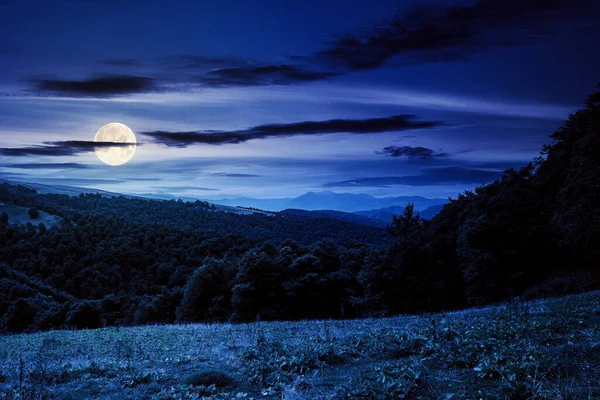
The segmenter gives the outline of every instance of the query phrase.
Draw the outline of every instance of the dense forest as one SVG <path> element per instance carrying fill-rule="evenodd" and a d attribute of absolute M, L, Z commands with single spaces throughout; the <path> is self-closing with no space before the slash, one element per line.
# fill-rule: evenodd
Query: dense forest
<path fill-rule="evenodd" d="M 422 219 L 410 204 L 386 229 L 332 218 L 314 218 L 297 213 L 243 215 L 216 211 L 205 202 L 161 201 L 92 195 L 76 196 L 41 194 L 27 188 L 6 184 L 0 185 L 0 202 L 38 209 L 62 217 L 60 226 L 11 224 L 8 214 L 0 218 L 0 325 L 2 332 L 21 332 L 62 327 L 93 328 L 101 326 L 202 321 L 293 320 L 319 318 L 349 318 L 442 310 L 494 303 L 517 296 L 528 298 L 555 295 L 600 287 L 600 92 L 591 95 L 582 109 L 570 116 L 535 160 L 518 170 L 508 169 L 499 180 L 453 198 L 432 220 Z"/>

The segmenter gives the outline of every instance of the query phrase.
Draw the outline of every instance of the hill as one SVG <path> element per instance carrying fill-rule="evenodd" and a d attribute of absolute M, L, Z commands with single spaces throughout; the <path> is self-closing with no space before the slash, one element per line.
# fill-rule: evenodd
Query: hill
<path fill-rule="evenodd" d="M 281 215 L 295 215 L 316 218 L 326 218 L 337 219 L 348 222 L 360 224 L 368 226 L 373 226 L 383 228 L 387 226 L 386 222 L 377 219 L 371 218 L 353 213 L 348 213 L 331 210 L 322 210 L 312 211 L 296 209 L 287 209 L 280 212 Z"/>
<path fill-rule="evenodd" d="M 7 399 L 36 398 L 87 399 L 130 398 L 141 399 L 316 399 L 476 399 L 568 399 L 600 398 L 597 378 L 600 373 L 600 292 L 592 292 L 563 298 L 530 302 L 515 301 L 499 306 L 448 313 L 373 319 L 337 321 L 269 322 L 242 324 L 192 324 L 72 331 L 55 331 L 33 334 L 0 336 L 0 397 Z"/>
<path fill-rule="evenodd" d="M 40 194 L 30 188 L 0 183 L 0 201 L 13 207 L 33 206 L 63 218 L 62 223 L 44 231 L 0 222 L 0 263 L 40 284 L 73 296 L 71 301 L 43 300 L 27 287 L 8 291 L 0 299 L 0 330 L 11 332 L 30 331 L 68 326 L 80 328 L 208 318 L 222 320 L 256 318 L 256 305 L 265 319 L 289 318 L 293 319 L 316 315 L 338 315 L 341 301 L 351 310 L 350 296 L 355 292 L 349 284 L 369 255 L 380 253 L 390 238 L 385 229 L 332 218 L 315 218 L 298 215 L 274 215 L 244 210 L 248 215 L 217 211 L 207 202 L 163 201 L 88 194 L 73 196 L 62 194 Z M 203 290 L 201 300 L 193 287 L 205 279 L 211 282 L 212 292 Z M 296 306 L 304 299 L 315 302 L 315 306 Z M 277 308 L 269 309 L 270 301 L 282 302 Z M 328 276 L 320 281 L 309 282 L 318 275 Z M 209 310 L 203 308 L 206 301 L 215 305 Z M 13 280 L 4 281 L 4 287 L 11 287 Z M 281 285 L 289 287 L 287 295 Z M 252 302 L 243 300 L 250 295 Z"/>

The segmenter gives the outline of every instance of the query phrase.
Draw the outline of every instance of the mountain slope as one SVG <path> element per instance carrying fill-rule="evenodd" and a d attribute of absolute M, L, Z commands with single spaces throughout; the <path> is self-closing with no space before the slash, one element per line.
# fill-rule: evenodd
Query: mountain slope
<path fill-rule="evenodd" d="M 331 210 L 319 210 L 313 211 L 297 209 L 287 209 L 280 212 L 281 215 L 291 215 L 304 216 L 314 218 L 325 218 L 336 219 L 353 223 L 383 228 L 387 227 L 387 223 L 381 220 L 367 217 L 353 213 L 349 213 Z"/>

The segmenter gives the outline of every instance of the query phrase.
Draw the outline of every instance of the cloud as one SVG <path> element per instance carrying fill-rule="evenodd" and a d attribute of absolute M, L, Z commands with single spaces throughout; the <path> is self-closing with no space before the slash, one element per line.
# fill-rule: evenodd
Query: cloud
<path fill-rule="evenodd" d="M 163 131 L 143 132 L 139 134 L 152 138 L 155 142 L 171 147 L 184 147 L 195 144 L 210 144 L 215 145 L 243 143 L 249 140 L 302 135 L 318 135 L 338 133 L 363 134 L 387 132 L 404 130 L 432 128 L 443 124 L 437 121 L 417 121 L 415 115 L 395 115 L 395 116 L 357 120 L 335 119 L 323 121 L 308 121 L 285 124 L 272 124 L 256 126 L 245 130 L 229 131 L 203 131 L 171 132 Z"/>
<path fill-rule="evenodd" d="M 373 177 L 369 178 L 357 178 L 357 179 L 326 183 L 323 187 L 331 188 L 338 187 L 386 187 L 399 185 L 414 186 L 429 186 L 445 184 L 485 184 L 497 179 L 502 175 L 502 171 L 494 171 L 478 169 L 455 167 L 445 167 L 441 168 L 432 168 L 425 170 L 423 174 L 418 175 L 400 176 Z"/>
<path fill-rule="evenodd" d="M 84 178 L 61 178 L 44 176 L 42 177 L 20 174 L 12 174 L 0 172 L 0 177 L 7 177 L 16 183 L 21 182 L 27 182 L 54 185 L 77 186 L 91 186 L 101 184 L 119 184 L 128 183 L 128 180 L 116 179 L 106 179 Z"/>
<path fill-rule="evenodd" d="M 319 67 L 297 64 L 258 62 L 231 57 L 210 57 L 194 55 L 184 55 L 186 56 L 171 57 L 160 63 L 165 71 L 162 75 L 175 84 L 183 83 L 192 87 L 196 86 L 203 87 L 239 87 L 273 85 L 288 85 L 297 83 L 317 81 L 335 77 L 340 74 L 334 71 L 324 70 Z M 173 75 L 178 75 L 180 82 L 172 81 Z"/>
<path fill-rule="evenodd" d="M 108 97 L 120 95 L 149 92 L 159 90 L 154 80 L 146 77 L 129 75 L 101 75 L 84 80 L 62 80 L 50 79 L 30 78 L 29 81 L 33 86 L 32 91 L 37 92 L 43 95 L 47 94 L 56 95 L 64 95 L 76 97 Z"/>
<path fill-rule="evenodd" d="M 157 186 L 152 188 L 161 191 L 163 191 L 171 193 L 174 191 L 178 192 L 195 191 L 220 191 L 220 189 L 204 187 L 186 186 Z"/>
<path fill-rule="evenodd" d="M 210 173 L 209 175 L 213 176 L 230 177 L 239 178 L 243 178 L 260 177 L 260 175 L 253 174 L 237 173 Z"/>
<path fill-rule="evenodd" d="M 202 55 L 185 55 L 181 56 L 174 56 L 168 57 L 159 62 L 160 64 L 170 70 L 176 69 L 185 70 L 206 71 L 212 69 L 228 68 L 249 65 L 253 64 L 250 62 L 239 58 L 231 57 L 210 57 Z"/>
<path fill-rule="evenodd" d="M 127 181 L 122 179 L 105 179 L 83 178 L 65 178 L 43 177 L 26 177 L 27 181 L 46 184 L 50 184 L 65 185 L 69 186 L 73 185 L 78 186 L 90 186 L 106 184 L 118 184 L 127 183 Z"/>
<path fill-rule="evenodd" d="M 419 147 L 405 146 L 388 146 L 381 151 L 377 151 L 374 153 L 395 157 L 400 157 L 404 156 L 413 157 L 429 158 L 434 157 L 447 157 L 449 153 L 437 153 L 433 150 L 428 148 L 417 146 Z"/>
<path fill-rule="evenodd" d="M 27 156 L 70 156 L 86 152 L 93 151 L 99 147 L 122 147 L 131 146 L 131 143 L 102 142 L 86 141 L 55 141 L 51 142 L 42 142 L 45 144 L 18 148 L 0 148 L 0 154 L 6 156 L 20 157 Z"/>
<path fill-rule="evenodd" d="M 305 65 L 246 61 L 234 58 L 213 58 L 201 56 L 170 57 L 162 62 L 143 63 L 134 59 L 108 59 L 101 62 L 104 66 L 125 68 L 144 67 L 146 76 L 99 74 L 83 80 L 67 80 L 29 77 L 28 82 L 31 86 L 29 95 L 45 95 L 75 97 L 107 98 L 140 93 L 165 92 L 183 92 L 205 88 L 241 87 L 273 85 L 286 85 L 323 80 L 339 76 L 338 72 L 322 70 Z"/>
<path fill-rule="evenodd" d="M 68 163 L 25 163 L 5 164 L 0 166 L 7 168 L 32 169 L 89 169 L 90 165 L 78 163 L 66 162 Z"/>
<path fill-rule="evenodd" d="M 275 85 L 287 85 L 297 83 L 316 81 L 332 78 L 339 75 L 339 73 L 315 70 L 295 65 L 285 64 L 266 64 L 262 65 L 245 65 L 233 67 L 216 69 L 209 71 L 198 77 L 198 81 L 202 86 L 215 87 L 250 86 Z"/>
<path fill-rule="evenodd" d="M 163 179 L 157 178 L 145 178 L 133 177 L 129 177 L 125 180 L 130 181 L 151 182 L 159 182 L 163 181 Z"/>
<path fill-rule="evenodd" d="M 63 97 L 116 97 L 136 93 L 165 92 L 183 92 L 204 88 L 243 87 L 273 85 L 286 85 L 331 79 L 350 72 L 377 68 L 393 60 L 396 66 L 461 59 L 495 47 L 519 46 L 542 41 L 546 38 L 575 28 L 581 31 L 597 31 L 600 23 L 597 13 L 600 9 L 600 2 L 591 0 L 470 0 L 455 5 L 431 4 L 401 9 L 392 19 L 378 22 L 369 29 L 353 33 L 343 33 L 326 42 L 322 50 L 298 56 L 289 56 L 285 62 L 263 61 L 259 62 L 231 57 L 209 57 L 201 55 L 184 55 L 150 61 L 122 58 L 101 60 L 101 65 L 110 70 L 120 67 L 125 69 L 143 67 L 146 76 L 101 74 L 82 80 L 29 78 L 34 93 Z"/>
<path fill-rule="evenodd" d="M 521 45 L 537 42 L 547 37 L 558 33 L 570 27 L 567 23 L 591 26 L 594 22 L 593 11 L 600 8 L 596 0 L 479 0 L 464 4 L 452 6 L 436 5 L 424 5 L 410 8 L 398 14 L 390 20 L 380 22 L 369 31 L 363 34 L 341 34 L 328 43 L 326 49 L 315 54 L 316 58 L 324 61 L 334 68 L 348 71 L 365 70 L 379 67 L 394 57 L 403 65 L 460 59 L 475 53 L 496 47 Z"/>

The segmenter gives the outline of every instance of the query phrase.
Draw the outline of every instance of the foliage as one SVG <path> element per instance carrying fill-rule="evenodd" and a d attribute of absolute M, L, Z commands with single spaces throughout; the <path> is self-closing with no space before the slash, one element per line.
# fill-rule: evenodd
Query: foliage
<path fill-rule="evenodd" d="M 356 382 L 352 382 L 348 387 L 344 388 L 336 394 L 336 398 L 343 399 L 362 399 L 385 400 L 402 399 L 409 398 L 418 386 L 420 371 L 416 371 L 400 363 L 394 362 L 387 362 L 382 365 L 379 365 L 365 371 L 362 371 Z"/>
<path fill-rule="evenodd" d="M 28 214 L 31 219 L 35 219 L 39 218 L 40 214 L 38 209 L 34 207 L 28 209 Z"/>
<path fill-rule="evenodd" d="M 212 370 L 206 370 L 197 372 L 189 376 L 185 379 L 185 384 L 196 386 L 204 386 L 209 387 L 213 385 L 217 388 L 222 388 L 233 385 L 235 381 L 234 379 L 224 372 Z"/>

